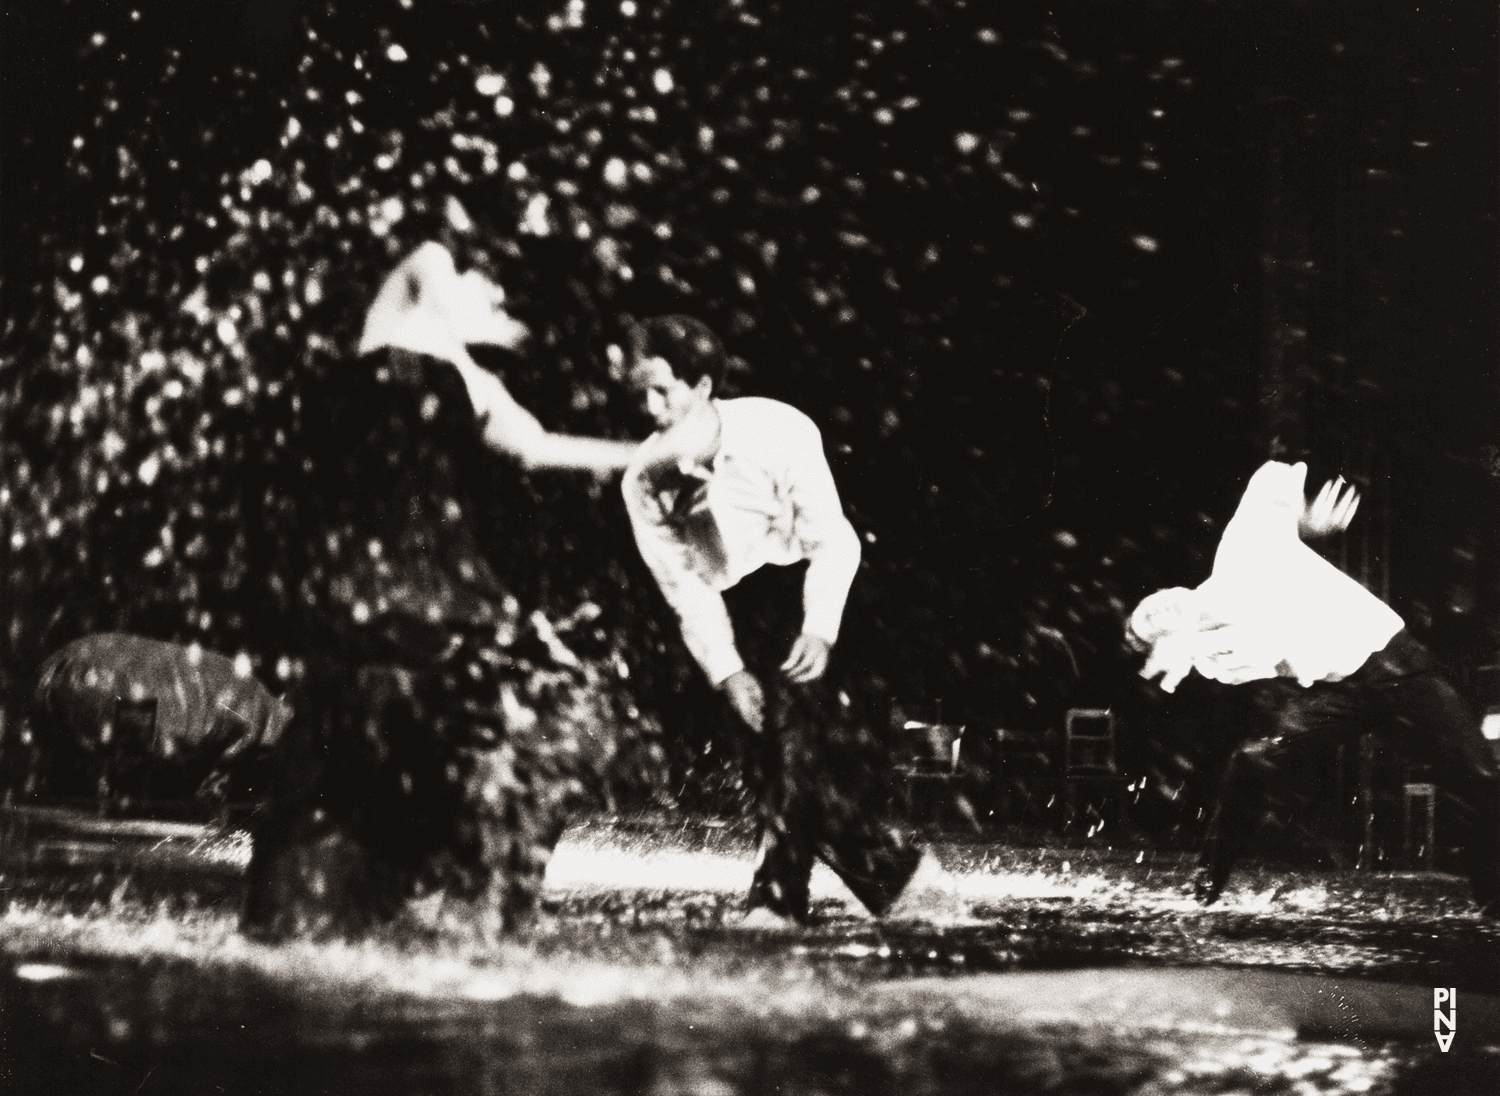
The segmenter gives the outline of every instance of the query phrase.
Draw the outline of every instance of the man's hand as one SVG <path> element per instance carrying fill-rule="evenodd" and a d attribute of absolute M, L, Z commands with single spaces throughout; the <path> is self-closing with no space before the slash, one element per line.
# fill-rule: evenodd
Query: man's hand
<path fill-rule="evenodd" d="M 1299 523 L 1299 533 L 1305 538 L 1316 538 L 1344 530 L 1351 522 L 1357 509 L 1360 497 L 1356 488 L 1340 476 L 1325 483 L 1314 500 L 1306 506 Z"/>
<path fill-rule="evenodd" d="M 719 686 L 736 713 L 756 734 L 764 732 L 764 697 L 760 684 L 752 674 L 742 669 L 724 680 Z"/>
<path fill-rule="evenodd" d="M 1160 687 L 1171 694 L 1193 668 L 1194 652 L 1197 636 L 1192 633 L 1174 633 L 1160 638 L 1152 645 L 1149 657 L 1138 673 L 1148 681 L 1161 676 Z"/>
<path fill-rule="evenodd" d="M 831 646 L 825 638 L 803 632 L 796 640 L 787 659 L 781 667 L 781 671 L 794 683 L 802 684 L 816 680 L 821 677 L 826 669 L 831 652 Z"/>

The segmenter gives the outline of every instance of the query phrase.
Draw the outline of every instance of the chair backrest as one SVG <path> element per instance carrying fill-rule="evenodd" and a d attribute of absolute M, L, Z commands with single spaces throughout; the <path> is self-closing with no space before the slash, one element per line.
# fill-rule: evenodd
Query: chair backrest
<path fill-rule="evenodd" d="M 898 728 L 896 765 L 899 770 L 909 773 L 926 773 L 951 774 L 957 771 L 965 725 L 926 722 L 919 720 L 904 720 Z"/>
<path fill-rule="evenodd" d="M 1115 721 L 1111 709 L 1075 709 L 1068 709 L 1065 717 L 1064 754 L 1064 775 L 1116 772 L 1115 759 Z"/>
<path fill-rule="evenodd" d="M 1006 728 L 995 728 L 992 732 L 994 748 L 1002 764 L 1011 769 L 1023 768 L 1033 770 L 1051 769 L 1054 764 L 1045 736 L 1035 732 L 1014 730 Z"/>

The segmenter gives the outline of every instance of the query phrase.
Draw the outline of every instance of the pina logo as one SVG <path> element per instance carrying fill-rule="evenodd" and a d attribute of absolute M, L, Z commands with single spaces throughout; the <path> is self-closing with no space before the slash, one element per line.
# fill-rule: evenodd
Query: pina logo
<path fill-rule="evenodd" d="M 1450 1049 L 1456 1031 L 1456 988 L 1434 988 L 1434 1034 L 1441 1051 L 1445 1053 Z"/>

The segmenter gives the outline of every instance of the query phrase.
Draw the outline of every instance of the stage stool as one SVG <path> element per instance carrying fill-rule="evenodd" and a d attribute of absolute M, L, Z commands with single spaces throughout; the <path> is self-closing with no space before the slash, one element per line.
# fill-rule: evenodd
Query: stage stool
<path fill-rule="evenodd" d="M 1437 796 L 1436 784 L 1427 782 L 1408 782 L 1403 785 L 1403 864 L 1409 870 L 1417 866 L 1418 859 L 1423 870 L 1432 870 L 1435 862 L 1435 823 Z M 1423 840 L 1417 857 L 1413 857 L 1413 813 L 1419 804 L 1423 814 Z"/>
<path fill-rule="evenodd" d="M 1076 810 L 1077 788 L 1082 785 L 1104 789 L 1109 804 L 1113 805 L 1116 822 L 1123 814 L 1125 777 L 1118 772 L 1115 755 L 1116 721 L 1111 709 L 1092 709 L 1072 708 L 1066 712 L 1064 727 L 1064 762 L 1063 769 L 1065 802 L 1070 815 Z"/>
<path fill-rule="evenodd" d="M 903 785 L 906 812 L 912 821 L 922 817 L 940 818 L 952 794 L 958 771 L 965 725 L 909 719 L 898 725 L 898 758 L 894 767 Z"/>

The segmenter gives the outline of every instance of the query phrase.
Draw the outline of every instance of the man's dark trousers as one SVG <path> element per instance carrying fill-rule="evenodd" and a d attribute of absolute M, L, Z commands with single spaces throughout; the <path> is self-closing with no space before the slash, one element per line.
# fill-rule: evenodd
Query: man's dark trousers
<path fill-rule="evenodd" d="M 1305 688 L 1288 679 L 1254 684 L 1267 729 L 1236 749 L 1229 762 L 1201 862 L 1199 892 L 1204 899 L 1217 896 L 1265 812 L 1278 771 L 1295 764 L 1311 750 L 1327 742 L 1351 742 L 1367 731 L 1388 736 L 1414 758 L 1431 764 L 1434 780 L 1463 801 L 1472 811 L 1472 825 L 1462 859 L 1477 901 L 1488 910 L 1500 911 L 1500 785 L 1489 746 L 1480 733 L 1479 722 L 1430 653 L 1403 629 L 1383 650 L 1371 656 L 1358 671 L 1340 682 L 1321 682 Z"/>
<path fill-rule="evenodd" d="M 866 907 L 879 916 L 895 902 L 914 872 L 921 854 L 901 829 L 889 823 L 890 767 L 884 727 L 871 724 L 854 682 L 844 668 L 857 664 L 851 657 L 867 634 L 852 599 L 828 668 L 821 679 L 801 685 L 790 682 L 780 669 L 801 629 L 805 563 L 789 567 L 765 566 L 723 594 L 742 661 L 761 683 L 766 698 L 764 734 L 756 735 L 721 701 L 724 725 L 738 750 L 747 787 L 755 799 L 762 854 L 750 889 L 749 904 L 802 922 L 808 918 L 808 886 L 815 859 L 822 859 Z"/>

